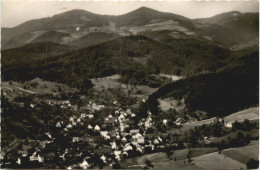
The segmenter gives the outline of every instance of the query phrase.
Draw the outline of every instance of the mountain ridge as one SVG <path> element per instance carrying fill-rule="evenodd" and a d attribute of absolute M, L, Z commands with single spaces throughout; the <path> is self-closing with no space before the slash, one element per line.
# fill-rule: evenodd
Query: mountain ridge
<path fill-rule="evenodd" d="M 243 13 L 235 11 L 227 13 L 219 14 L 209 18 L 199 19 L 190 19 L 183 16 L 167 12 L 162 12 L 146 7 L 140 7 L 140 8 L 122 15 L 103 15 L 97 14 L 81 9 L 76 9 L 44 18 L 31 20 L 12 28 L 2 28 L 2 49 L 8 49 L 22 46 L 31 42 L 39 37 L 41 32 L 52 31 L 69 34 L 66 36 L 57 36 L 56 42 L 62 44 L 71 45 L 76 43 L 80 38 L 85 37 L 90 33 L 101 32 L 111 34 L 118 34 L 121 36 L 126 36 L 139 34 L 142 35 L 142 32 L 152 31 L 150 32 L 169 30 L 170 32 L 166 36 L 174 38 L 180 38 L 195 37 L 199 39 L 208 39 L 216 44 L 223 45 L 229 48 L 242 43 L 252 41 L 258 34 L 258 16 L 254 13 Z M 238 13 L 243 17 L 238 17 L 239 21 L 230 23 L 222 24 L 209 23 L 209 21 L 214 20 L 218 21 L 220 19 L 215 19 L 233 12 Z M 86 45 L 82 44 L 78 47 L 86 47 L 92 45 L 91 38 Z M 41 41 L 54 41 L 47 38 Z M 237 37 L 236 34 L 240 34 L 241 38 Z M 242 27 L 236 30 L 237 26 L 241 26 Z M 21 41 L 21 37 L 23 34 L 25 35 Z M 104 41 L 111 40 L 109 38 L 104 40 Z M 155 36 L 153 39 L 158 40 Z M 252 31 L 252 33 L 248 33 L 248 31 Z M 229 40 L 225 40 L 227 36 Z"/>

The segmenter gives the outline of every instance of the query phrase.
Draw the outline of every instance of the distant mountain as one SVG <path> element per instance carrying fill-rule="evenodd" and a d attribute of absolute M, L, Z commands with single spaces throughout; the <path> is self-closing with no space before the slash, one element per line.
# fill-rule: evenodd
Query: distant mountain
<path fill-rule="evenodd" d="M 28 21 L 13 28 L 6 28 L 2 30 L 2 38 L 3 42 L 9 43 L 7 44 L 9 45 L 3 44 L 4 48 L 6 45 L 8 49 L 9 48 L 18 47 L 16 44 L 14 46 L 10 45 L 10 41 L 13 41 L 20 42 L 16 40 L 19 39 L 19 35 L 31 33 L 31 37 L 28 37 L 27 41 L 30 39 L 38 38 L 37 43 L 39 39 L 43 38 L 44 39 L 39 41 L 45 42 L 49 41 L 49 38 L 45 39 L 42 37 L 38 37 L 36 34 L 39 32 L 45 32 L 52 31 L 52 32 L 49 33 L 54 33 L 53 31 L 57 32 L 63 32 L 68 33 L 68 37 L 73 33 L 78 32 L 77 27 L 84 31 L 85 28 L 92 27 L 100 27 L 106 25 L 108 25 L 108 20 L 105 16 L 94 14 L 90 12 L 83 10 L 72 10 L 61 14 L 55 15 L 52 17 L 45 18 Z M 45 34 L 44 36 L 50 36 L 50 34 L 48 35 Z M 21 43 L 20 46 L 24 45 L 24 43 Z M 54 42 L 61 41 L 60 39 Z M 36 42 L 34 41 L 29 41 L 32 42 Z M 40 33 L 39 36 L 41 35 Z"/>
<path fill-rule="evenodd" d="M 200 33 L 211 38 L 212 38 L 212 40 L 216 42 L 226 46 L 231 47 L 241 44 L 247 43 L 251 41 L 255 42 L 259 42 L 258 41 L 254 41 L 259 38 L 259 13 L 243 13 L 236 11 L 231 11 L 233 12 L 229 12 L 217 15 L 209 18 L 199 19 L 193 20 L 199 25 L 197 25 L 200 29 Z M 259 43 L 254 43 L 252 45 L 258 44 Z"/>
<path fill-rule="evenodd" d="M 162 12 L 145 7 L 142 7 L 126 14 L 121 15 L 116 18 L 116 22 L 119 27 L 125 26 L 129 27 L 130 26 L 142 26 L 153 23 L 154 22 L 157 20 L 173 20 L 177 21 L 181 23 L 185 23 L 189 25 L 190 26 L 192 26 L 192 22 L 188 18 L 178 15 L 175 14 Z"/>
<path fill-rule="evenodd" d="M 203 39 L 216 44 L 235 49 L 239 49 L 249 47 L 246 44 L 254 45 L 259 34 L 258 27 L 258 13 L 241 13 L 236 11 L 217 15 L 209 18 L 199 19 L 192 20 L 182 16 L 170 13 L 162 12 L 145 7 L 141 7 L 129 13 L 117 16 L 101 15 L 82 10 L 73 10 L 56 15 L 52 17 L 45 18 L 28 21 L 13 28 L 2 28 L 2 49 L 7 49 L 19 47 L 30 43 L 39 42 L 52 42 L 69 45 L 76 45 L 80 48 L 89 46 L 111 40 L 120 36 L 139 35 L 145 35 L 157 41 L 161 41 L 161 39 L 183 39 L 190 38 Z M 104 35 L 103 39 L 101 35 Z"/>
<path fill-rule="evenodd" d="M 11 38 L 23 33 L 28 32 L 32 32 L 42 30 L 48 31 L 55 30 L 63 30 L 63 29 L 67 30 L 72 29 L 72 31 L 76 31 L 75 29 L 76 27 L 80 27 L 99 26 L 108 25 L 108 21 L 104 16 L 96 14 L 83 10 L 70 10 L 72 11 L 64 12 L 65 13 L 55 15 L 52 17 L 45 18 L 33 20 L 28 21 L 13 28 L 6 29 L 2 30 L 8 34 L 3 33 L 3 39 Z"/>

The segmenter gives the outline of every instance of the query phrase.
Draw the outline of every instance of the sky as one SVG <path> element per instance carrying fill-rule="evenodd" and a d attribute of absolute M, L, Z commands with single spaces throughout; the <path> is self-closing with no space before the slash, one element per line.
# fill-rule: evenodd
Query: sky
<path fill-rule="evenodd" d="M 242 12 L 259 12 L 259 1 L 255 0 L 247 1 L 226 0 L 204 1 L 187 1 L 182 0 L 162 1 L 105 1 L 80 1 L 76 0 L 70 1 L 61 1 L 55 0 L 51 1 L 45 0 L 2 0 L 1 21 L 1 27 L 14 27 L 24 22 L 29 20 L 42 18 L 46 17 L 50 17 L 56 14 L 62 13 L 74 9 L 83 9 L 97 14 L 116 15 L 120 15 L 134 10 L 140 7 L 144 6 L 160 11 L 173 13 L 187 17 L 192 19 L 197 18 L 202 18 L 209 17 L 225 12 L 234 11 L 234 10 Z"/>

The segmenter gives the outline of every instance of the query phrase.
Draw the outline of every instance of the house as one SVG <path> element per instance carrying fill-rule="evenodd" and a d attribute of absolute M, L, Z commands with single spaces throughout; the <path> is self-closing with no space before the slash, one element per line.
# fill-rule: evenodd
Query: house
<path fill-rule="evenodd" d="M 164 125 L 167 125 L 167 119 L 164 119 L 163 122 Z"/>
<path fill-rule="evenodd" d="M 114 141 L 110 143 L 111 145 L 111 149 L 117 149 L 117 146 L 115 141 Z"/>
<path fill-rule="evenodd" d="M 56 124 L 57 129 L 58 128 L 61 128 L 61 123 L 58 121 Z"/>
<path fill-rule="evenodd" d="M 182 125 L 180 124 L 185 122 L 186 121 L 182 118 L 177 118 L 177 119 L 174 123 L 177 125 Z"/>
<path fill-rule="evenodd" d="M 51 134 L 47 132 L 45 134 L 50 140 L 52 138 Z"/>
<path fill-rule="evenodd" d="M 118 103 L 118 101 L 116 100 L 112 102 L 114 103 L 112 104 L 117 105 Z"/>
<path fill-rule="evenodd" d="M 73 143 L 78 142 L 79 142 L 79 137 L 73 137 L 72 140 Z"/>
<path fill-rule="evenodd" d="M 72 124 L 74 126 L 78 125 L 76 123 L 76 122 L 73 121 Z"/>
<path fill-rule="evenodd" d="M 121 151 L 114 151 L 115 158 L 118 162 L 119 161 L 121 160 L 120 155 L 121 155 Z"/>
<path fill-rule="evenodd" d="M 100 128 L 97 124 L 94 129 L 96 131 L 100 131 Z"/>
<path fill-rule="evenodd" d="M 144 138 L 139 138 L 138 140 L 137 138 L 137 143 L 140 144 L 144 144 L 145 142 Z"/>
<path fill-rule="evenodd" d="M 67 129 L 73 128 L 72 127 L 72 125 L 70 123 L 69 126 L 68 124 L 64 130 L 67 131 Z"/>
<path fill-rule="evenodd" d="M 45 140 L 44 141 L 40 141 L 39 144 L 40 148 L 45 148 L 47 146 L 45 145 L 51 142 L 52 141 Z"/>
<path fill-rule="evenodd" d="M 159 142 L 163 143 L 162 142 L 162 138 L 160 137 L 156 138 L 160 141 Z"/>
<path fill-rule="evenodd" d="M 142 153 L 143 153 L 143 150 L 139 147 L 137 147 L 136 150 L 137 152 Z"/>
<path fill-rule="evenodd" d="M 99 110 L 105 107 L 105 105 L 98 105 L 95 103 L 93 103 L 92 108 L 95 110 Z"/>
<path fill-rule="evenodd" d="M 117 134 L 118 133 L 114 130 L 112 131 L 110 131 L 109 134 L 111 137 L 112 138 L 116 138 Z"/>
<path fill-rule="evenodd" d="M 21 159 L 19 157 L 16 163 L 20 165 L 21 163 Z"/>
<path fill-rule="evenodd" d="M 36 150 L 30 157 L 29 156 L 30 161 L 38 161 L 37 152 Z"/>
<path fill-rule="evenodd" d="M 90 146 L 95 147 L 96 145 L 96 144 L 93 138 L 89 137 L 84 138 L 85 142 L 86 140 Z"/>
<path fill-rule="evenodd" d="M 231 125 L 235 122 L 233 121 L 227 121 L 225 125 L 225 127 L 230 128 L 232 128 L 233 125 Z"/>
<path fill-rule="evenodd" d="M 157 139 L 155 139 L 153 143 L 157 145 L 159 144 L 159 140 Z"/>
<path fill-rule="evenodd" d="M 127 151 L 126 152 L 130 150 L 133 150 L 133 148 L 130 144 L 126 144 L 123 148 L 123 151 Z"/>
<path fill-rule="evenodd" d="M 139 133 L 139 129 L 133 129 L 131 130 L 130 131 L 131 135 L 135 135 L 135 134 Z"/>
<path fill-rule="evenodd" d="M 107 140 L 110 140 L 111 138 L 111 137 L 107 135 L 108 136 L 103 137 Z"/>
<path fill-rule="evenodd" d="M 117 122 L 117 118 L 113 117 L 107 117 L 104 122 L 106 124 L 115 124 Z"/>
<path fill-rule="evenodd" d="M 92 129 L 94 128 L 90 125 L 88 125 L 88 129 Z"/>
<path fill-rule="evenodd" d="M 89 117 L 87 118 L 91 119 L 95 116 L 92 114 L 87 114 L 86 117 Z"/>
<path fill-rule="evenodd" d="M 38 161 L 39 163 L 43 163 L 44 161 L 44 157 L 40 156 L 40 154 L 38 154 Z"/>
<path fill-rule="evenodd" d="M 107 125 L 106 124 L 102 124 L 101 127 L 101 129 L 105 130 L 106 128 L 107 130 Z"/>
<path fill-rule="evenodd" d="M 163 145 L 158 145 L 157 148 L 164 149 L 165 149 L 165 146 Z"/>
<path fill-rule="evenodd" d="M 106 137 L 108 135 L 108 131 L 100 131 L 101 136 Z"/>
<path fill-rule="evenodd" d="M 131 115 L 132 118 L 136 116 L 133 112 Z"/>
<path fill-rule="evenodd" d="M 87 117 L 85 113 L 81 113 L 80 117 L 83 118 Z"/>
<path fill-rule="evenodd" d="M 129 156 L 128 155 L 128 154 L 125 150 L 122 155 L 125 157 Z"/>
<path fill-rule="evenodd" d="M 28 155 L 28 151 L 22 150 L 18 151 L 19 152 L 17 153 L 22 155 L 22 157 L 27 157 Z M 3 156 L 1 154 L 2 157 L 0 158 L 3 158 Z"/>
<path fill-rule="evenodd" d="M 126 141 L 127 143 L 127 139 L 124 137 L 120 140 L 125 143 Z"/>
<path fill-rule="evenodd" d="M 74 121 L 74 118 L 72 117 L 71 116 L 69 120 L 72 122 Z"/>
<path fill-rule="evenodd" d="M 107 163 L 106 158 L 103 154 L 100 158 L 102 160 L 103 160 L 104 163 Z"/>
<path fill-rule="evenodd" d="M 82 163 L 81 162 L 79 166 L 84 169 L 88 169 L 90 166 L 86 160 L 84 159 Z"/>
<path fill-rule="evenodd" d="M 210 144 L 212 142 L 210 138 L 208 137 L 204 137 L 204 140 L 205 144 Z"/>

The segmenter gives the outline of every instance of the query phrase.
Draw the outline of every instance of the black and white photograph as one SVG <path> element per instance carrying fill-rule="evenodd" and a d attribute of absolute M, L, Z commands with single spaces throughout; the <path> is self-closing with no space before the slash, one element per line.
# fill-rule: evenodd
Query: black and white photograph
<path fill-rule="evenodd" d="M 235 170 L 259 168 L 259 0 L 243 1 L 232 0 L 204 1 L 187 0 L 149 1 L 103 1 L 13 0 L 1 0 L 1 144 L 0 169 L 166 169 L 189 170 Z"/>

